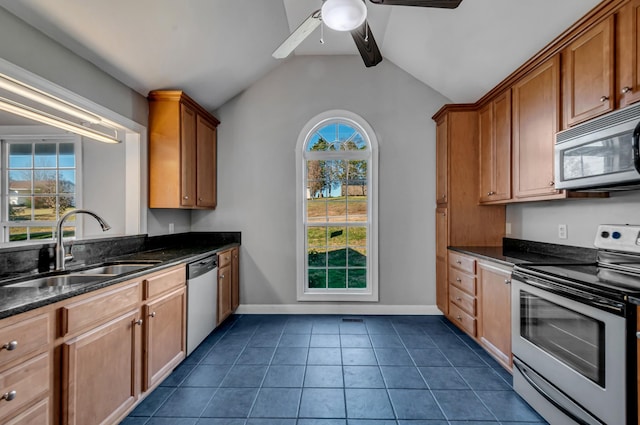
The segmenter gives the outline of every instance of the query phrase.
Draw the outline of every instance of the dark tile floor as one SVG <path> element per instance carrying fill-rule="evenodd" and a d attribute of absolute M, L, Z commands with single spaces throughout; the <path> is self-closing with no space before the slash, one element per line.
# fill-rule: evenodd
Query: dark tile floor
<path fill-rule="evenodd" d="M 546 423 L 512 389 L 511 376 L 472 340 L 441 316 L 318 316 L 242 315 L 233 316 L 214 332 L 148 397 L 123 421 L 122 425 L 393 425 L 477 425 L 502 424 L 517 425 Z"/>

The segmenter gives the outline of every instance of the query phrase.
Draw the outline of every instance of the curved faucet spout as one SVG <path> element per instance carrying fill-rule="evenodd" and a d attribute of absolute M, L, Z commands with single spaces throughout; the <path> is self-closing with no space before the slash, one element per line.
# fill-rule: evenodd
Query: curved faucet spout
<path fill-rule="evenodd" d="M 62 230 L 63 224 L 71 215 L 84 214 L 90 215 L 96 219 L 100 225 L 103 231 L 108 231 L 111 227 L 104 219 L 92 211 L 83 209 L 77 209 L 68 212 L 61 216 L 56 225 L 56 236 L 55 259 L 56 264 L 55 271 L 65 270 L 65 260 L 67 259 L 63 241 L 63 234 Z"/>

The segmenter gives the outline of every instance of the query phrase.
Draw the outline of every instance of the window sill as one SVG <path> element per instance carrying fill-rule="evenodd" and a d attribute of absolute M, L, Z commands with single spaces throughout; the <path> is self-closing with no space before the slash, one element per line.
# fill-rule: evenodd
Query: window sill
<path fill-rule="evenodd" d="M 297 297 L 297 301 L 312 302 L 379 302 L 377 291 L 371 292 L 369 291 L 360 293 L 346 292 L 331 292 L 324 291 L 320 292 L 307 292 L 299 293 Z"/>

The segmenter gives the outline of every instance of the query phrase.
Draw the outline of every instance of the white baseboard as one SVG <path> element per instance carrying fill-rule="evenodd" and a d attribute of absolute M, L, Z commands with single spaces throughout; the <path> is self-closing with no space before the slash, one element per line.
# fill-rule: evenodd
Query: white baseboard
<path fill-rule="evenodd" d="M 298 304 L 241 304 L 236 311 L 236 314 L 334 314 L 377 315 L 442 315 L 441 311 L 434 305 L 391 305 L 369 304 L 317 304 L 302 303 Z"/>

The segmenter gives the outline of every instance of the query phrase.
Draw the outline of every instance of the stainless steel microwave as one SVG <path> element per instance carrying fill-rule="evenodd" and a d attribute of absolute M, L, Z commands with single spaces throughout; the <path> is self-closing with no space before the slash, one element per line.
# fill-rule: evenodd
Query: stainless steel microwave
<path fill-rule="evenodd" d="M 640 189 L 640 158 L 639 154 L 640 134 L 640 104 L 635 104 L 623 109 L 617 110 L 557 133 L 555 145 L 555 188 L 595 191 L 606 191 Z"/>

